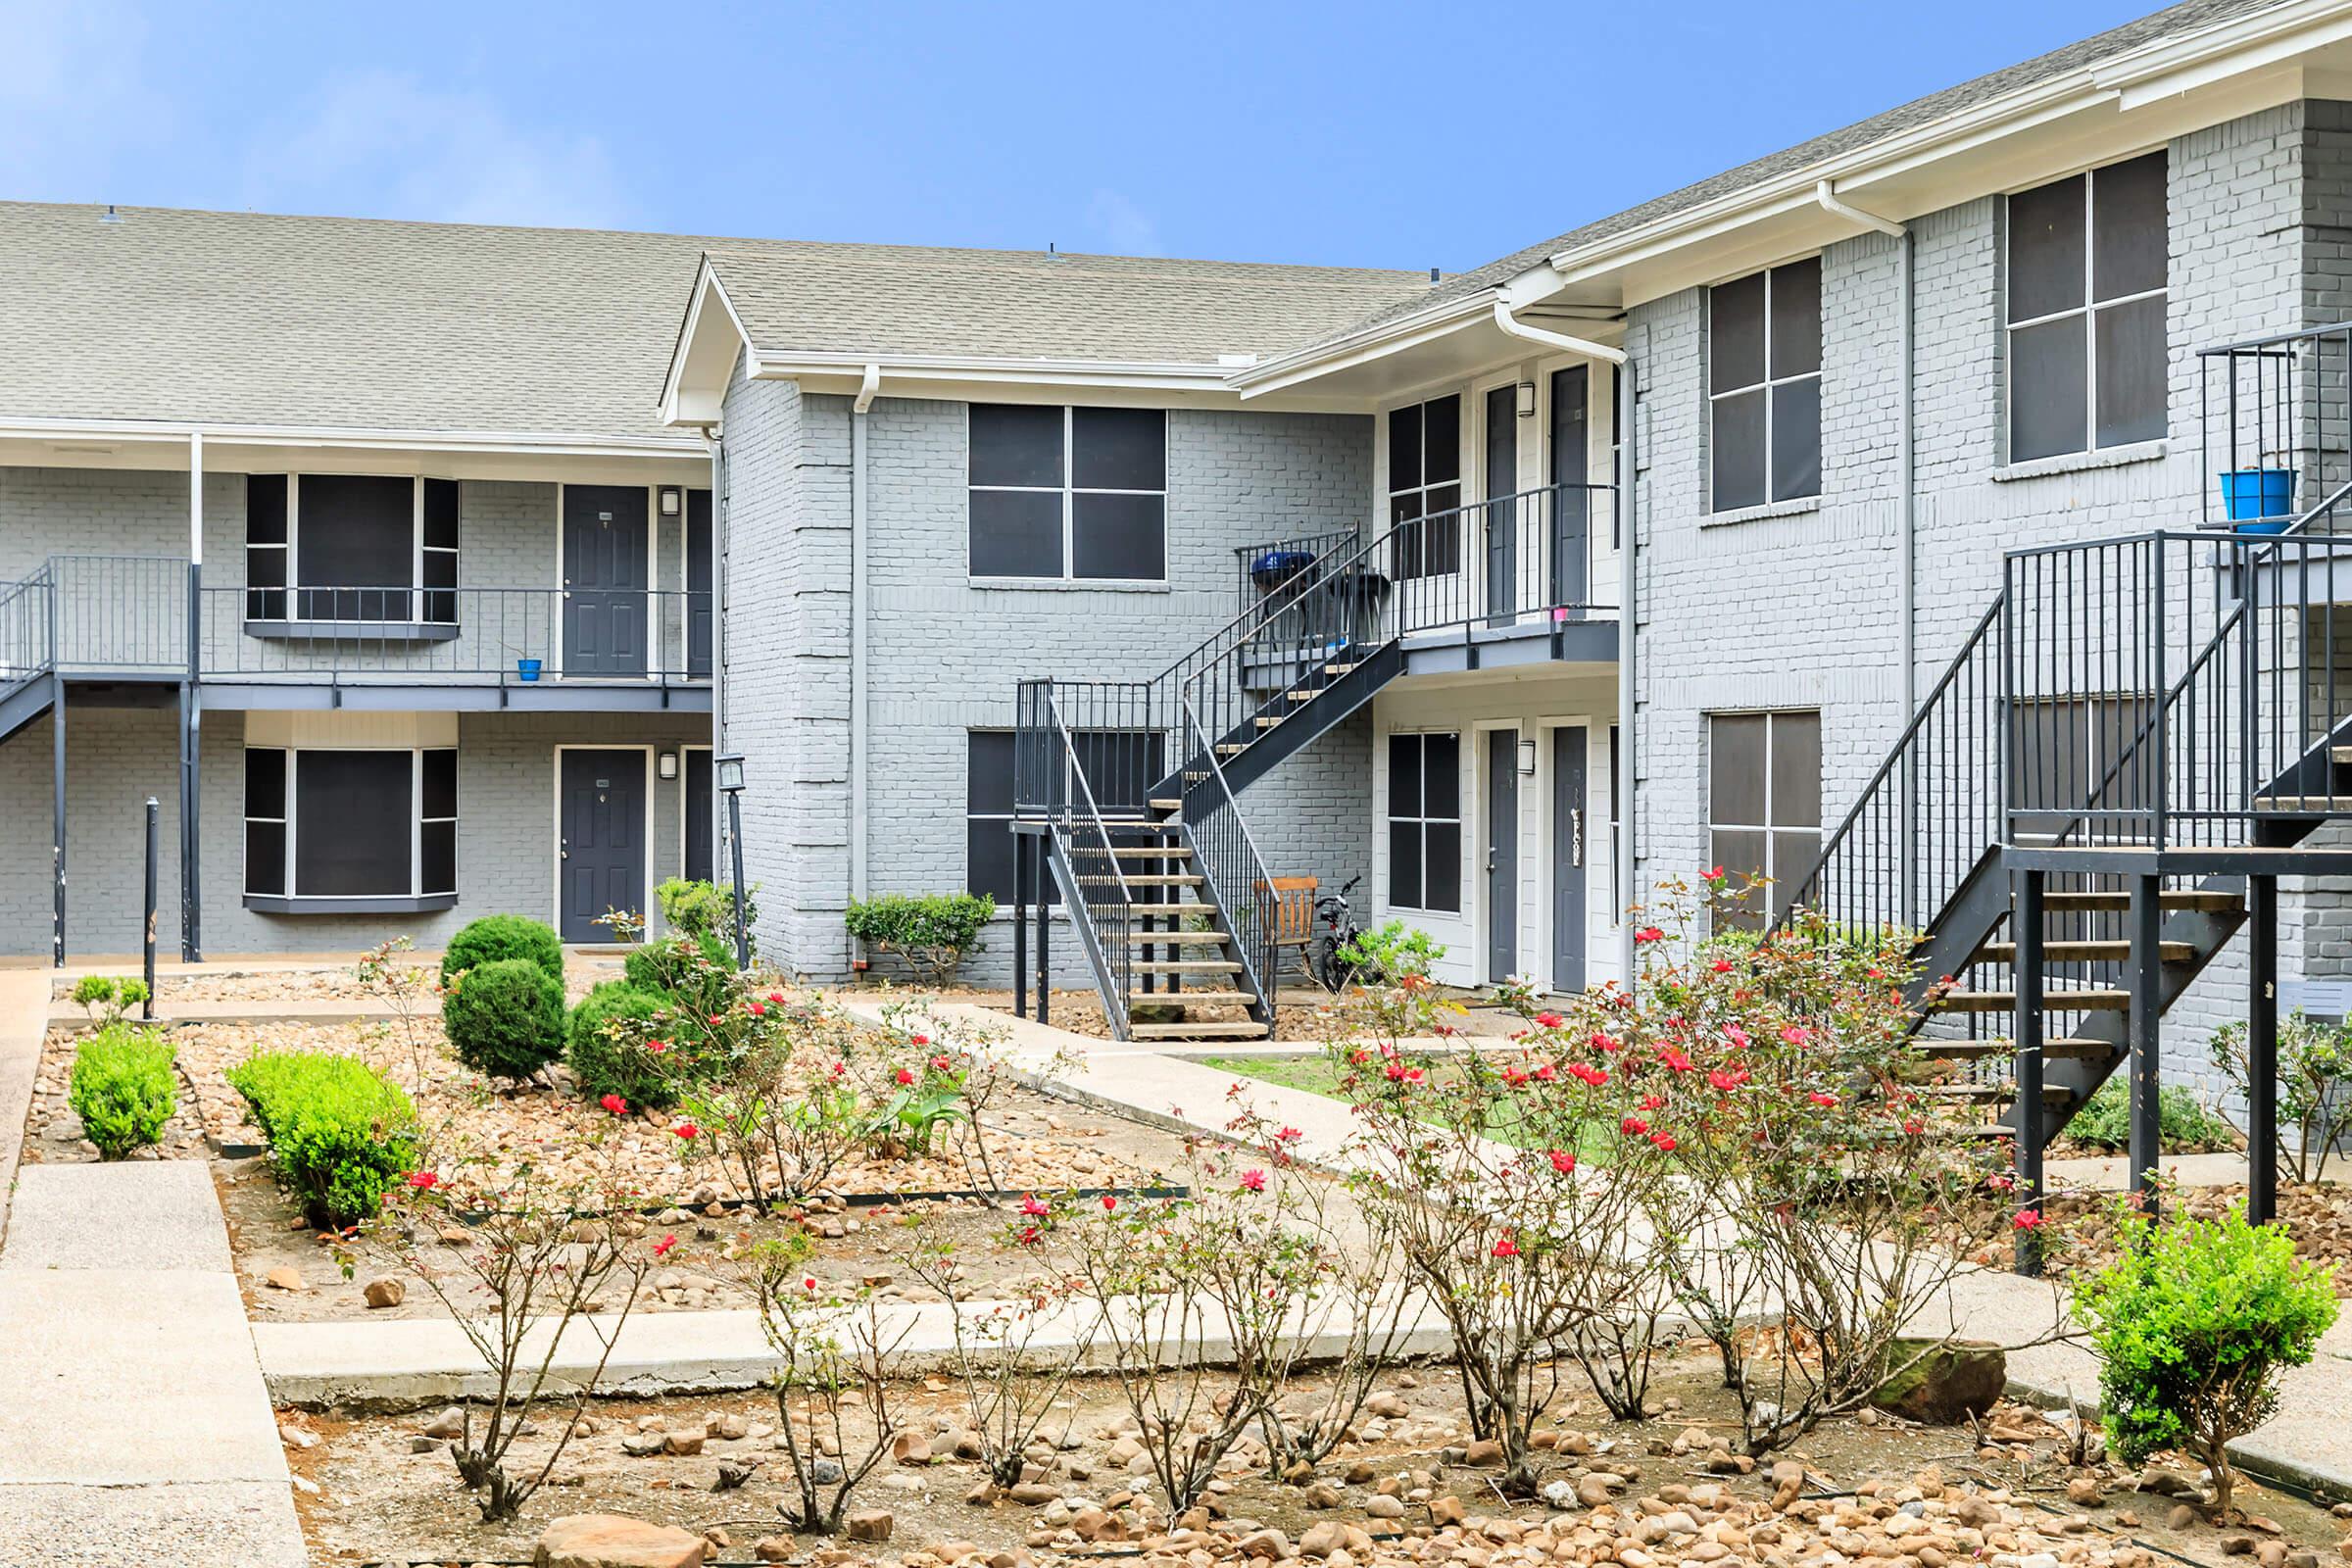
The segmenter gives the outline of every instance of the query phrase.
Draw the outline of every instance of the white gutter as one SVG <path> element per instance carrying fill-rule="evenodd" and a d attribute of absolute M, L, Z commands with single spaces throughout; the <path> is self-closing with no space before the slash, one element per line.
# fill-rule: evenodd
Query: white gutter
<path fill-rule="evenodd" d="M 851 471 L 852 580 L 850 612 L 851 750 L 851 900 L 863 900 L 868 890 L 869 695 L 868 690 L 868 572 L 870 526 L 868 514 L 868 413 L 881 385 L 882 371 L 879 363 L 867 363 L 853 407 Z"/>
<path fill-rule="evenodd" d="M 1508 301 L 1498 295 L 1493 303 L 1493 318 L 1498 329 L 1509 336 L 1546 346 L 1602 360 L 1620 367 L 1627 363 L 1627 355 L 1622 349 L 1609 347 L 1591 340 L 1554 332 L 1520 322 L 1513 316 Z"/>
<path fill-rule="evenodd" d="M 1814 193 L 1816 203 L 1827 212 L 1889 236 L 1901 237 L 1909 233 L 1906 225 L 1861 210 L 1842 201 L 1835 193 L 1834 181 L 1825 178 L 1816 182 Z"/>

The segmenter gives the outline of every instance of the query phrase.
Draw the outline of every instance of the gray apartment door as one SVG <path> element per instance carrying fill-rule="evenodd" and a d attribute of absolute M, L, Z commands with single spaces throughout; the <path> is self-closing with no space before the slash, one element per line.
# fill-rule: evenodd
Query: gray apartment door
<path fill-rule="evenodd" d="M 1590 838 L 1587 827 L 1587 727 L 1565 724 L 1552 730 L 1552 787 L 1553 856 L 1551 990 L 1564 993 L 1580 992 L 1586 988 L 1586 941 L 1587 855 Z"/>
<path fill-rule="evenodd" d="M 1517 445 L 1516 385 L 1506 385 L 1490 390 L 1485 401 L 1486 589 L 1487 612 L 1490 617 L 1509 617 L 1517 612 L 1518 505 L 1509 499 L 1517 490 Z"/>
<path fill-rule="evenodd" d="M 691 678 L 708 679 L 712 674 L 714 612 L 715 604 L 712 542 L 712 491 L 698 489 L 687 492 L 685 542 L 685 572 L 688 673 Z"/>
<path fill-rule="evenodd" d="M 1516 972 L 1519 966 L 1517 935 L 1518 790 L 1517 757 L 1518 733 L 1512 728 L 1488 732 L 1487 838 L 1488 981 L 1494 983 Z"/>
<path fill-rule="evenodd" d="M 647 591 L 650 585 L 646 492 L 642 487 L 567 485 L 564 490 L 563 529 L 563 672 L 568 676 L 642 676 L 647 670 Z"/>
<path fill-rule="evenodd" d="M 1590 491 L 1582 487 L 1589 483 L 1589 368 L 1581 366 L 1555 370 L 1550 377 L 1549 482 L 1556 487 L 1553 505 L 1548 588 L 1552 605 L 1580 607 L 1590 600 Z"/>
<path fill-rule="evenodd" d="M 559 930 L 564 942 L 613 941 L 614 932 L 595 922 L 612 909 L 642 913 L 646 898 L 646 793 L 647 753 L 627 750 L 568 750 L 560 753 Z"/>

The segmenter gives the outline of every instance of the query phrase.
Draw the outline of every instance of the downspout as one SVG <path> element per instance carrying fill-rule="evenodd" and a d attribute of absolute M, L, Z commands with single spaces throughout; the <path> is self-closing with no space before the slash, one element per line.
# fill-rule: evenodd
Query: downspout
<path fill-rule="evenodd" d="M 852 572 L 850 617 L 851 900 L 863 900 L 868 893 L 868 791 L 869 787 L 868 708 L 868 572 L 869 549 L 868 489 L 868 413 L 880 387 L 882 372 L 878 363 L 867 364 L 853 405 L 851 496 Z"/>
<path fill-rule="evenodd" d="M 1506 335 L 1560 350 L 1589 356 L 1621 367 L 1628 363 L 1625 351 L 1586 339 L 1554 332 L 1517 321 L 1504 298 L 1497 296 L 1494 303 L 1494 324 Z"/>
<path fill-rule="evenodd" d="M 1824 211 L 1897 239 L 1899 259 L 1897 309 L 1901 388 L 1898 416 L 1898 539 L 1899 653 L 1902 710 L 1905 722 L 1917 710 L 1916 642 L 1916 491 L 1914 275 L 1915 271 L 1915 237 L 1910 227 L 1852 206 L 1837 197 L 1832 180 L 1817 181 L 1814 197 Z M 1915 780 L 1905 779 L 1903 791 L 1904 844 L 1911 845 L 1917 802 Z M 1902 917 L 1906 924 L 1917 925 L 1921 912 L 1913 906 L 1916 877 L 1905 874 Z"/>
<path fill-rule="evenodd" d="M 729 672 L 728 642 L 729 511 L 722 422 L 713 422 L 703 427 L 710 462 L 712 502 L 712 741 L 707 765 L 711 769 L 711 882 L 720 882 L 727 858 L 721 851 L 732 848 L 723 842 L 726 830 L 717 808 L 716 758 L 732 753 L 727 734 Z"/>
<path fill-rule="evenodd" d="M 1629 898 L 1639 901 L 1637 843 L 1638 730 L 1639 518 L 1636 503 L 1639 466 L 1639 412 L 1638 366 L 1620 357 L 1619 394 L 1624 407 L 1611 410 L 1621 428 L 1617 480 L 1623 538 L 1620 565 L 1620 646 L 1617 695 L 1619 743 L 1613 790 L 1620 805 L 1616 853 Z M 1637 926 L 1626 909 L 1617 910 L 1621 987 L 1628 999 L 1637 995 Z"/>

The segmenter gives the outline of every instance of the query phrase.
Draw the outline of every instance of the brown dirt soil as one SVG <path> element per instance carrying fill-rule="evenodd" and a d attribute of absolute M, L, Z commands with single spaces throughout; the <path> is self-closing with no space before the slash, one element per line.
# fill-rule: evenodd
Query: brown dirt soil
<path fill-rule="evenodd" d="M 549 1519 L 604 1510 L 719 1534 L 716 1561 L 749 1562 L 759 1542 L 783 1535 L 775 1507 L 786 1487 L 787 1459 L 775 1446 L 776 1405 L 765 1395 L 598 1402 L 555 1468 L 555 1480 L 510 1525 L 482 1526 L 441 1445 L 414 1452 L 430 1413 L 358 1419 L 284 1413 L 290 1466 L 310 1486 L 296 1497 L 315 1561 L 524 1559 Z M 1442 1455 L 1466 1436 L 1455 1379 L 1444 1367 L 1391 1373 L 1387 1385 L 1406 1405 L 1397 1419 L 1369 1421 L 1320 1471 L 1340 1496 L 1336 1508 L 1316 1510 L 1301 1488 L 1270 1483 L 1251 1464 L 1229 1461 L 1217 1499 L 1231 1529 L 1196 1546 L 1192 1564 L 1241 1560 L 1235 1537 L 1257 1524 L 1296 1540 L 1321 1521 L 1368 1528 L 1377 1562 L 1500 1563 L 1515 1551 L 1508 1524 L 1475 1536 L 1432 1531 L 1430 1507 L 1416 1500 L 1394 1522 L 1367 1513 L 1379 1477 L 1405 1475 L 1398 1491 L 1462 1501 L 1472 1530 L 1491 1517 L 1563 1537 L 1581 1527 L 1627 1528 L 1642 1513 L 1686 1507 L 1704 1519 L 1709 1498 L 1766 1519 L 1769 1460 L 1752 1475 L 1710 1475 L 1709 1454 L 1737 1429 L 1717 1373 L 1704 1353 L 1684 1353 L 1662 1366 L 1652 1396 L 1662 1413 L 1643 1425 L 1611 1425 L 1579 1386 L 1556 1401 L 1547 1426 L 1562 1451 L 1543 1455 L 1546 1477 L 1573 1481 L 1602 1469 L 1632 1483 L 1617 1503 L 1590 1510 L 1506 1501 L 1493 1489 L 1494 1475 Z M 2029 1417 L 2042 1441 L 1979 1445 L 1970 1433 L 1879 1419 L 1831 1421 L 1793 1447 L 1821 1512 L 1819 1530 L 1797 1510 L 1777 1520 L 1783 1539 L 1751 1561 L 1819 1561 L 1829 1534 L 1860 1529 L 1930 1488 L 1946 1502 L 1970 1487 L 2000 1507 L 1982 1556 L 2052 1550 L 2070 1563 L 2139 1562 L 2113 1547 L 2134 1541 L 2209 1563 L 2223 1552 L 2222 1534 L 2204 1524 L 2169 1529 L 2170 1498 L 2133 1493 L 2128 1472 L 2066 1469 L 2060 1426 Z M 795 1561 L 929 1560 L 928 1549 L 954 1541 L 1017 1561 L 1140 1554 L 1147 1568 L 1181 1568 L 1186 1550 L 1085 1544 L 1065 1526 L 1082 1502 L 1116 1509 L 1151 1484 L 1111 1458 L 1110 1446 L 1134 1421 L 1110 1379 L 1074 1381 L 1044 1431 L 1065 1443 L 1049 1481 L 1068 1501 L 1040 1507 L 961 1500 L 982 1478 L 976 1463 L 951 1459 L 913 1467 L 882 1462 L 851 1506 L 888 1509 L 896 1525 L 887 1546 L 788 1538 Z M 2288 1548 L 2331 1553 L 2344 1525 L 2293 1497 L 2248 1484 L 2241 1501 L 2265 1523 L 2246 1532 Z M 904 1420 L 945 1455 L 969 1415 L 958 1391 L 935 1378 L 896 1393 Z M 707 1441 L 697 1456 L 626 1456 L 620 1441 L 641 1428 L 704 1433 L 725 1415 L 749 1422 L 747 1437 Z M 712 1491 L 722 1459 L 756 1463 L 750 1482 L 726 1493 Z M 516 1457 L 543 1462 L 562 1413 L 550 1411 L 545 1434 L 520 1441 Z M 2077 1507 L 2066 1500 L 2069 1479 L 2095 1481 L 2102 1500 Z M 1152 1515 L 1129 1514 L 1140 1534 Z"/>

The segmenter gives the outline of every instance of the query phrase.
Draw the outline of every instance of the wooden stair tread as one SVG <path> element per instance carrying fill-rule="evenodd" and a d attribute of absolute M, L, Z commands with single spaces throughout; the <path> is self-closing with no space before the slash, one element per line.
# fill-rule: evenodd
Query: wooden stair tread
<path fill-rule="evenodd" d="M 1238 755 L 1248 750 L 1248 743 L 1227 742 L 1219 744 L 1216 748 L 1217 753 L 1222 756 Z M 1188 775 L 1195 778 L 1206 776 L 1201 774 Z"/>
<path fill-rule="evenodd" d="M 1128 907 L 1130 914 L 1147 917 L 1174 917 L 1197 914 L 1212 915 L 1216 912 L 1213 906 L 1198 903 L 1131 903 Z M 1131 883 L 1140 879 L 1128 878 Z"/>
<path fill-rule="evenodd" d="M 1154 798 L 1146 803 L 1151 810 L 1173 812 L 1181 810 L 1182 803 L 1180 799 L 1160 799 Z"/>
<path fill-rule="evenodd" d="M 2335 746 L 2330 748 L 2330 757 L 2332 761 L 2338 763 L 2352 763 L 2352 746 Z"/>
<path fill-rule="evenodd" d="M 1918 1092 L 1926 1099 L 1967 1102 L 2009 1102 L 2015 1100 L 2015 1085 L 2011 1083 L 1974 1084 L 1963 1083 L 1926 1086 Z M 2072 1098 L 2071 1092 L 2063 1085 L 2044 1082 L 2043 1091 L 2044 1102 L 2062 1102 Z"/>
<path fill-rule="evenodd" d="M 1918 1054 L 1932 1059 L 1960 1061 L 2010 1055 L 2015 1049 L 2008 1039 L 1957 1041 L 1921 1040 L 1914 1043 Z M 2041 1049 L 2045 1059 L 2098 1059 L 2120 1056 L 2123 1051 L 2111 1042 L 2082 1037 L 2045 1038 Z"/>
<path fill-rule="evenodd" d="M 2243 896 L 2232 892 L 2180 889 L 2159 891 L 2159 907 L 2169 910 L 2196 910 L 2206 912 L 2231 912 L 2243 908 Z M 2048 891 L 2044 896 L 2044 911 L 2126 911 L 2130 905 L 2129 894 L 2122 892 Z"/>
<path fill-rule="evenodd" d="M 1155 993 L 1147 998 L 1131 1000 L 1131 1006 L 1147 1006 L 1199 1004 L 1243 1004 L 1256 1000 L 1250 993 L 1238 990 L 1188 990 L 1174 992 Z"/>
<path fill-rule="evenodd" d="M 2131 994 L 2125 990 L 2096 988 L 2052 988 L 2044 991 L 2044 1011 L 2121 1010 L 2129 1007 Z M 1954 990 L 1937 999 L 1935 1010 L 1954 1012 L 2015 1011 L 2016 999 L 2014 991 Z"/>
<path fill-rule="evenodd" d="M 1130 945 L 1187 946 L 1192 945 L 1225 945 L 1230 939 L 1224 931 L 1192 932 L 1175 931 L 1130 932 L 1125 939 Z"/>
<path fill-rule="evenodd" d="M 2052 963 L 2114 960 L 2128 960 L 2132 954 L 2129 940 L 2046 940 L 2043 944 L 2044 961 Z M 1971 961 L 2014 964 L 2016 944 L 2010 942 L 1989 942 L 1978 949 Z M 2160 959 L 2165 962 L 2181 963 L 2192 961 L 2196 953 L 2195 945 L 2184 941 L 2160 941 L 2159 946 Z"/>
<path fill-rule="evenodd" d="M 1275 727 L 1286 721 L 1287 715 L 1261 715 L 1253 720 L 1255 726 L 1261 730 L 1267 730 Z"/>
<path fill-rule="evenodd" d="M 1126 873 L 1122 880 L 1129 886 L 1196 886 L 1204 882 L 1204 878 L 1198 874 L 1164 873 Z M 1081 885 L 1093 885 L 1111 886 L 1111 879 L 1100 876 L 1080 876 Z"/>
<path fill-rule="evenodd" d="M 1171 859 L 1189 858 L 1193 853 L 1189 848 L 1181 845 L 1151 845 L 1137 846 L 1113 845 L 1110 851 L 1114 856 L 1143 858 Z"/>
<path fill-rule="evenodd" d="M 2332 795 L 2257 795 L 2252 802 L 2253 809 L 2287 812 L 2335 812 L 2352 813 L 2352 795 L 2336 794 Z"/>
<path fill-rule="evenodd" d="M 1155 974 L 1195 974 L 1241 973 L 1244 966 L 1237 961 L 1226 959 L 1139 960 L 1132 967 L 1138 972 Z"/>
<path fill-rule="evenodd" d="M 1160 1040 L 1263 1038 L 1270 1034 L 1270 1025 L 1253 1020 L 1236 1020 L 1228 1022 L 1131 1023 L 1128 1030 L 1132 1038 Z"/>
<path fill-rule="evenodd" d="M 1324 672 L 1327 676 L 1336 677 L 1345 676 L 1360 666 L 1352 662 L 1343 663 L 1332 663 L 1324 665 Z"/>

